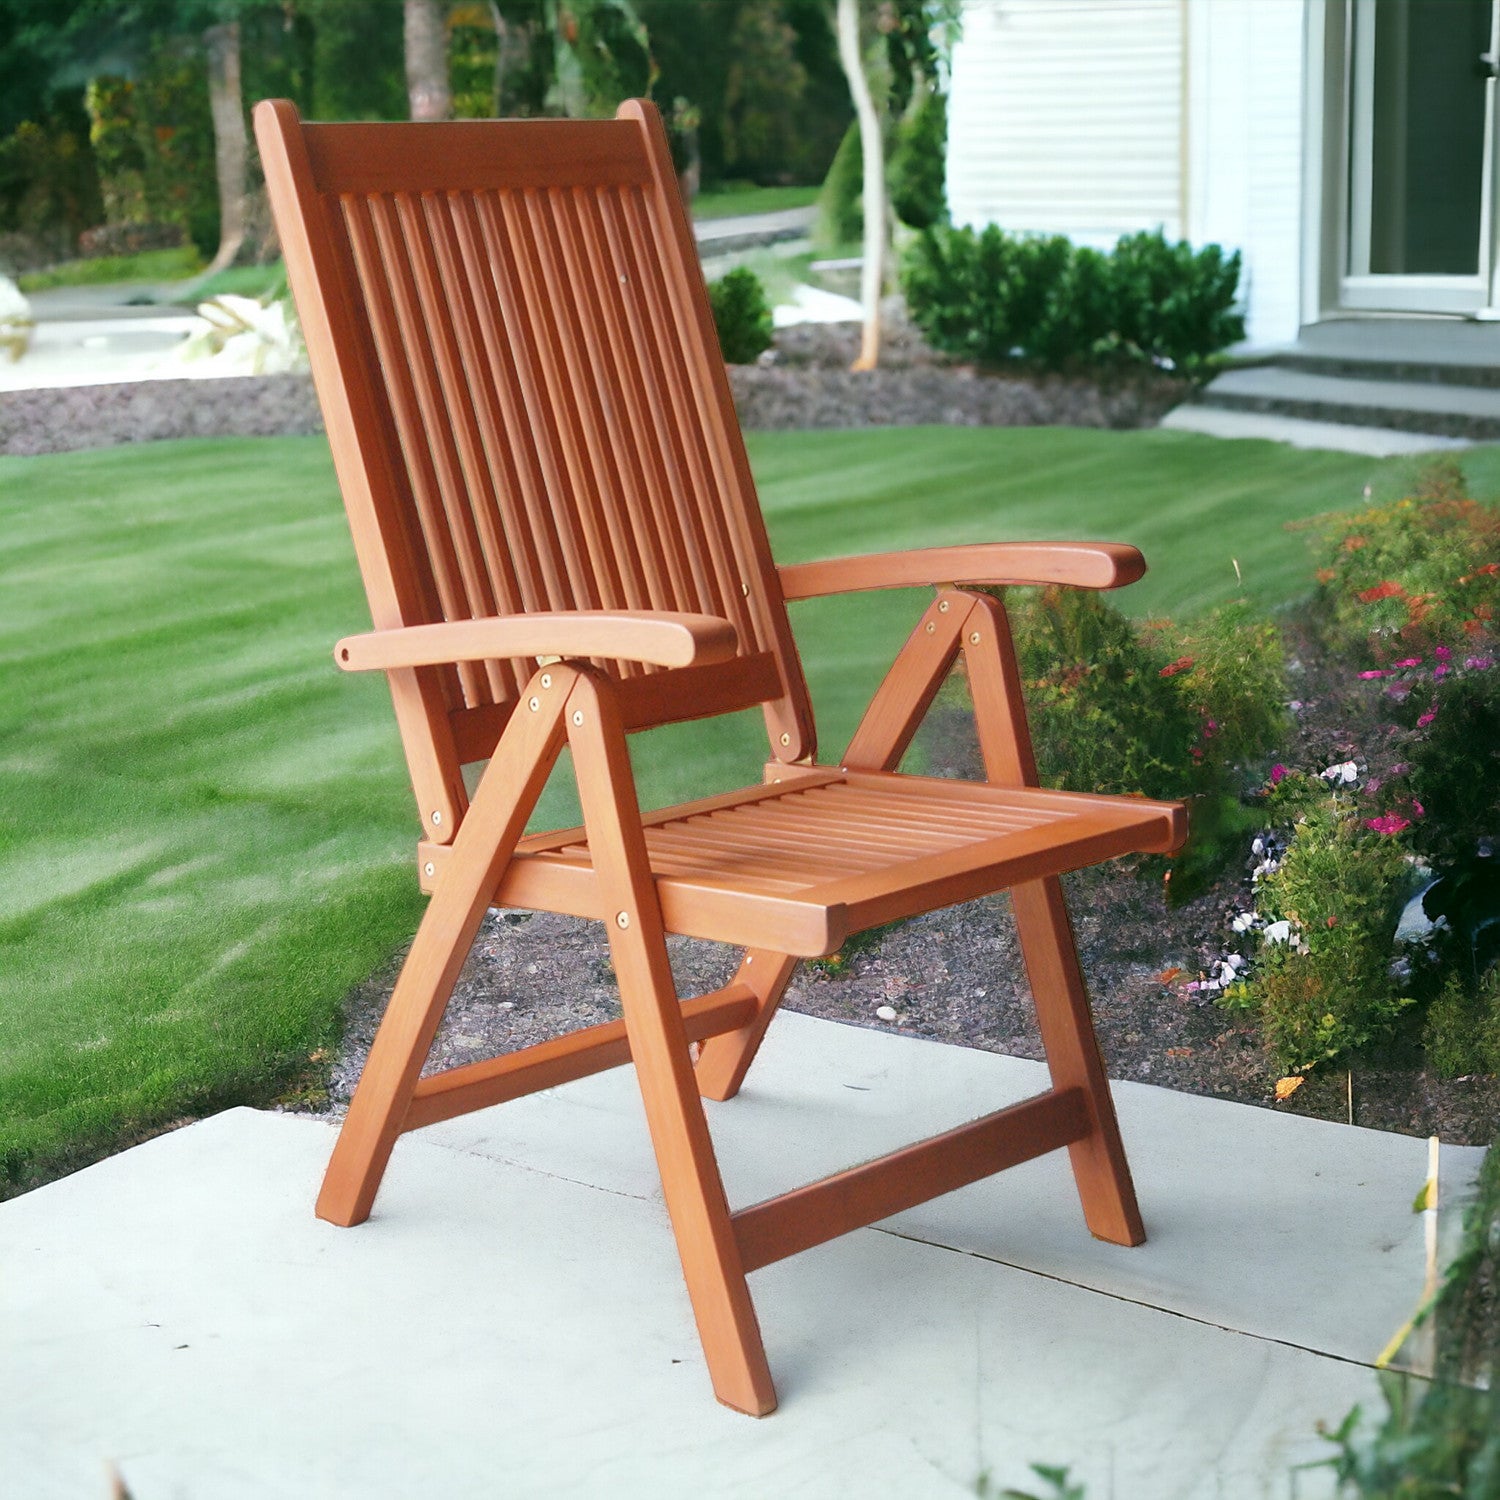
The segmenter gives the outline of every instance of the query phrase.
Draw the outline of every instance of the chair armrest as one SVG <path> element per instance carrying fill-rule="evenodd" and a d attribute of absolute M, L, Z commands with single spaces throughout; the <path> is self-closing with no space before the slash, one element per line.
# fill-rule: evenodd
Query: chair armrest
<path fill-rule="evenodd" d="M 735 656 L 738 635 L 730 621 L 707 615 L 658 611 L 567 611 L 489 617 L 376 631 L 346 638 L 335 647 L 335 660 L 343 670 L 387 670 L 516 657 L 612 658 L 668 667 L 718 663 Z"/>
<path fill-rule="evenodd" d="M 779 572 L 785 598 L 793 600 L 864 590 L 946 584 L 1056 584 L 1099 589 L 1120 587 L 1138 580 L 1146 570 L 1144 559 L 1135 547 L 1112 543 L 1020 542 L 950 546 L 833 559 L 780 567 Z"/>

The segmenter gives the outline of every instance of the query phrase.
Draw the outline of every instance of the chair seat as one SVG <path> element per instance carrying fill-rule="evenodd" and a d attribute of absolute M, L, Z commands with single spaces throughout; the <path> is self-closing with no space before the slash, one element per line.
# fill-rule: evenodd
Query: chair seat
<path fill-rule="evenodd" d="M 802 958 L 832 954 L 849 933 L 1131 852 L 1165 852 L 1182 842 L 1182 807 L 1133 797 L 1095 796 L 872 772 L 776 767 L 785 780 L 655 812 L 644 818 L 646 844 L 667 930 L 742 946 L 772 945 Z M 533 836 L 523 841 L 495 896 L 495 903 L 603 918 L 589 847 L 581 828 Z M 423 865 L 443 857 L 437 846 L 423 845 Z"/>

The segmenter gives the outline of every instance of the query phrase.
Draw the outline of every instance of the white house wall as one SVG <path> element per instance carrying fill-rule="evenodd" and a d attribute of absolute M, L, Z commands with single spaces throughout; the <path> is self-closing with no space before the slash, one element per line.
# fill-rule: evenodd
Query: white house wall
<path fill-rule="evenodd" d="M 1292 342 L 1300 324 L 1305 14 L 1304 0 L 1188 0 L 1187 237 L 1197 244 L 1216 242 L 1243 252 L 1248 343 L 1261 346 Z"/>
<path fill-rule="evenodd" d="M 1242 250 L 1249 343 L 1261 345 L 1291 342 L 1300 322 L 1304 36 L 1306 0 L 968 0 L 952 64 L 947 195 L 955 223 L 997 223 L 1011 231 L 1062 232 L 1082 242 L 1107 245 L 1123 233 L 1160 228 L 1168 235 Z"/>
<path fill-rule="evenodd" d="M 969 0 L 952 62 L 948 194 L 954 220 L 966 224 L 998 223 L 1006 229 L 1065 233 L 1085 242 L 1108 244 L 1123 233 L 1162 227 L 1170 235 L 1180 235 L 1182 223 L 1183 0 Z"/>

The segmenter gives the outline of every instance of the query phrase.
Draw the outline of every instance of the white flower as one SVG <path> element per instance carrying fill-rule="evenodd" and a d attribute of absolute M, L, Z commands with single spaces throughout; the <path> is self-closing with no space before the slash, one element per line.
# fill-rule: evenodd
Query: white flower
<path fill-rule="evenodd" d="M 1359 775 L 1357 764 L 1351 760 L 1327 768 L 1320 773 L 1321 777 L 1329 781 L 1331 785 L 1350 784 L 1356 781 Z"/>

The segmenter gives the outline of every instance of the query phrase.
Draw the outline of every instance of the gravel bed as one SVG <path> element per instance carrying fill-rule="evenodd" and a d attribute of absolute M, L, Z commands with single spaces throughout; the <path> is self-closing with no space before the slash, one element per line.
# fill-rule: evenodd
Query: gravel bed
<path fill-rule="evenodd" d="M 1158 375 L 1101 384 L 1079 378 L 995 376 L 941 360 L 907 327 L 896 320 L 886 341 L 879 370 L 854 375 L 848 368 L 858 350 L 858 329 L 850 325 L 804 325 L 780 331 L 775 348 L 761 365 L 730 367 L 730 378 L 743 427 L 748 430 L 823 429 L 900 425 L 1016 426 L 1045 425 L 1127 428 L 1154 425 L 1187 392 L 1183 383 Z M 310 377 L 303 373 L 211 379 L 180 379 L 0 392 L 0 454 L 31 455 L 181 437 L 293 435 L 321 431 L 322 425 Z"/>

